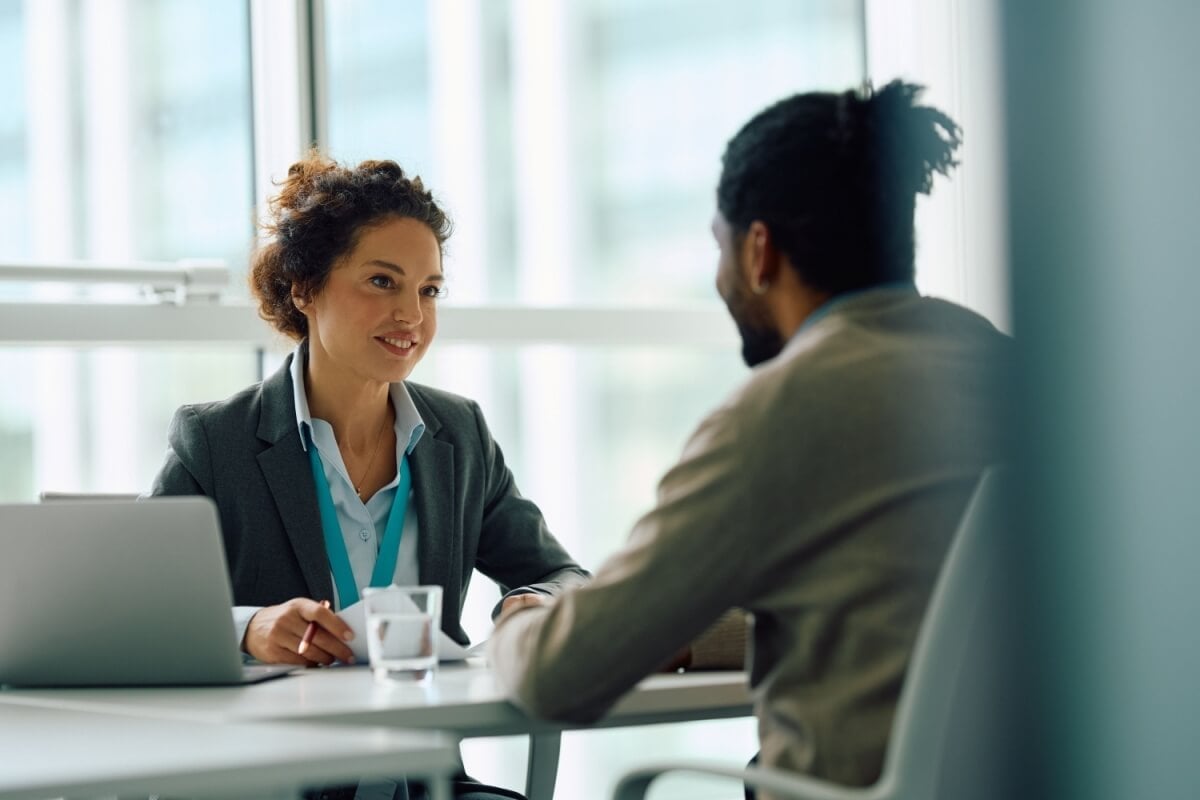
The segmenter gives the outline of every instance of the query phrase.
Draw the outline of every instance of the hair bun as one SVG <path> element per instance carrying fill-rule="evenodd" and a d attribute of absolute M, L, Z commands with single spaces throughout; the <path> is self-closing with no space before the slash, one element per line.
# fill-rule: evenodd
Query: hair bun
<path fill-rule="evenodd" d="M 934 173 L 948 175 L 950 170 L 958 164 L 953 155 L 961 143 L 961 129 L 951 118 L 935 108 L 917 105 L 924 90 L 923 86 L 893 80 L 881 89 L 870 94 L 866 101 L 868 125 L 872 136 L 876 138 L 876 157 L 896 171 L 905 191 L 927 194 L 931 191 Z"/>
<path fill-rule="evenodd" d="M 368 160 L 361 163 L 358 168 L 362 172 L 381 177 L 391 181 L 401 181 L 407 179 L 402 167 L 394 161 L 390 160 Z"/>

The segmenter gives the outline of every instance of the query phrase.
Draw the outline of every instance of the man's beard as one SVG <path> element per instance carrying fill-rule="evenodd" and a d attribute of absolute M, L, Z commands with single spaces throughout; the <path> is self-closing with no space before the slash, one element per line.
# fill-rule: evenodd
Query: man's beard
<path fill-rule="evenodd" d="M 735 317 L 735 322 L 742 340 L 742 356 L 745 362 L 750 368 L 770 360 L 777 356 L 783 348 L 783 340 L 776 331 L 764 325 L 744 322 Z"/>
<path fill-rule="evenodd" d="M 738 330 L 742 340 L 742 356 L 748 367 L 754 367 L 775 357 L 781 352 L 784 342 L 779 334 L 768 321 L 765 311 L 748 290 L 739 288 L 731 302 L 727 301 L 726 306 Z"/>

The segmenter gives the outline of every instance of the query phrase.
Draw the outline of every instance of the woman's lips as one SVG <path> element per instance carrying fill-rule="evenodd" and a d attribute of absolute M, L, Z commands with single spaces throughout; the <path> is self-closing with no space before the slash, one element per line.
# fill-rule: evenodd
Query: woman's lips
<path fill-rule="evenodd" d="M 408 355 L 414 351 L 417 345 L 415 339 L 408 337 L 379 336 L 375 338 L 390 352 L 397 355 Z"/>

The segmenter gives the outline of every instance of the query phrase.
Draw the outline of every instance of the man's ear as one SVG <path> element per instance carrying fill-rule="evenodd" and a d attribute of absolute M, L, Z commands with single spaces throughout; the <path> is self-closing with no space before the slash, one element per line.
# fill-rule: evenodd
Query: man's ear
<path fill-rule="evenodd" d="M 742 263 L 748 285 L 755 294 L 765 294 L 777 277 L 781 263 L 781 254 L 776 246 L 767 225 L 759 220 L 751 222 L 742 240 Z"/>

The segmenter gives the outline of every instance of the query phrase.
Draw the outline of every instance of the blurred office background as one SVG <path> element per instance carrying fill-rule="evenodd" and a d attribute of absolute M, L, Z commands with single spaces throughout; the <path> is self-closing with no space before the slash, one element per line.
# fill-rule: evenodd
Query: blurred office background
<path fill-rule="evenodd" d="M 1200 5 L 1190 0 L 1157 0 L 1135 4 L 1117 0 L 1007 0 L 1002 23 L 1014 322 L 1022 358 L 1020 404 L 1023 492 L 1013 500 L 1012 552 L 1025 582 L 1011 593 L 1025 625 L 1025 640 L 1015 658 L 1014 688 L 1024 759 L 1008 768 L 1023 771 L 1033 797 L 1099 800 L 1196 797 L 1196 720 L 1200 718 L 1200 642 L 1195 572 L 1200 561 L 1199 418 L 1200 362 L 1195 353 L 1200 334 L 1197 222 L 1200 217 L 1200 94 L 1198 90 Z"/>
<path fill-rule="evenodd" d="M 256 320 L 243 283 L 255 214 L 291 161 L 313 142 L 337 159 L 391 158 L 426 179 L 457 222 L 445 259 L 451 297 L 443 303 L 441 334 L 413 379 L 470 395 L 481 403 L 523 491 L 541 505 L 554 531 L 591 568 L 619 545 L 700 417 L 744 378 L 737 338 L 712 287 L 717 251 L 708 230 L 723 143 L 757 110 L 789 93 L 905 78 L 928 84 L 927 101 L 949 111 L 966 129 L 961 170 L 919 206 L 918 282 L 924 291 L 969 304 L 1008 329 L 995 10 L 990 2 L 818 0 L 20 0 L 0 2 L 0 264 L 31 266 L 80 262 L 107 267 L 195 258 L 224 260 L 233 274 L 220 299 L 147 297 L 137 286 L 23 279 L 0 283 L 0 501 L 29 501 L 41 490 L 123 492 L 144 490 L 162 459 L 167 422 L 177 405 L 226 397 L 273 369 L 290 347 Z M 639 731 L 567 735 L 560 778 L 561 796 L 590 796 L 623 765 L 670 753 L 742 758 L 756 749 L 750 719 Z M 467 743 L 467 763 L 480 777 L 520 784 L 519 741 Z M 494 588 L 478 585 L 469 610 L 468 631 L 485 638 Z M 704 797 L 709 788 L 685 787 L 678 796 Z"/>

